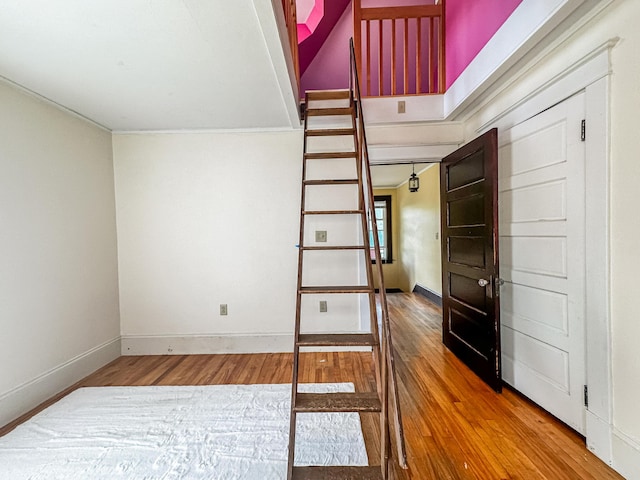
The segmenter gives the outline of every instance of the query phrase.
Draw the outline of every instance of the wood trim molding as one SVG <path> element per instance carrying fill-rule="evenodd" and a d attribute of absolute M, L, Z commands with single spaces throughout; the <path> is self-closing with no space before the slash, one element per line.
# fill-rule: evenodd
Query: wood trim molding
<path fill-rule="evenodd" d="M 380 7 L 361 8 L 361 20 L 376 20 L 381 19 L 385 20 L 392 19 L 417 18 L 430 17 L 437 17 L 441 15 L 443 10 L 441 5 L 421 5 L 417 6 Z"/>
<path fill-rule="evenodd" d="M 293 334 L 266 334 L 242 335 L 230 334 L 228 335 L 184 335 L 180 336 L 162 335 L 126 335 L 122 337 L 122 355 L 127 356 L 154 355 L 186 355 L 209 354 L 243 354 L 266 353 L 291 353 L 293 348 Z M 307 351 L 339 351 L 334 347 L 319 347 L 317 348 L 308 348 Z M 370 347 L 345 347 L 343 351 L 369 351 Z"/>
<path fill-rule="evenodd" d="M 151 355 L 175 355 L 208 354 L 251 353 L 272 353 L 291 352 L 293 347 L 293 334 L 276 334 L 236 335 L 230 334 L 227 335 L 123 335 L 122 340 L 122 355 L 128 356 Z"/>
<path fill-rule="evenodd" d="M 509 107 L 486 122 L 476 130 L 477 135 L 496 126 L 501 129 L 508 129 L 524 118 L 529 118 L 549 106 L 560 102 L 572 95 L 585 89 L 590 85 L 611 74 L 610 55 L 611 50 L 619 40 L 616 36 L 596 48 L 531 92 Z"/>
<path fill-rule="evenodd" d="M 53 396 L 59 392 L 67 388 L 120 356 L 120 336 L 95 347 L 75 357 L 26 383 L 0 395 L 0 426 L 7 424 Z"/>
<path fill-rule="evenodd" d="M 447 90 L 444 96 L 444 118 L 453 118 L 484 92 L 488 86 L 494 83 L 522 58 L 552 30 L 559 26 L 568 16 L 582 4 L 584 0 L 524 0 L 516 9 L 467 67 Z"/>
<path fill-rule="evenodd" d="M 442 308 L 442 296 L 439 294 L 429 289 L 418 284 L 414 286 L 413 292 L 418 294 L 424 297 L 428 300 Z"/>
<path fill-rule="evenodd" d="M 610 108 L 609 81 L 611 73 L 610 53 L 619 39 L 612 38 L 569 66 L 542 85 L 503 110 L 477 129 L 477 133 L 496 127 L 502 132 L 581 91 L 586 92 L 585 115 L 589 133 L 586 140 L 586 188 L 589 194 L 586 198 L 586 269 L 589 273 L 585 287 L 586 309 L 585 326 L 587 363 L 584 380 L 589 389 L 589 406 L 586 410 L 586 442 L 589 449 L 599 458 L 616 469 L 618 451 L 627 457 L 634 451 L 640 454 L 631 444 L 616 449 L 614 444 L 622 445 L 624 438 L 614 435 L 613 408 L 611 323 L 609 303 L 610 280 L 608 268 L 609 262 L 609 195 L 610 135 L 609 114 Z M 504 144 L 504 139 L 499 137 L 499 145 Z"/>
<path fill-rule="evenodd" d="M 297 53 L 293 53 L 289 40 L 289 36 L 284 11 L 280 0 L 271 0 L 271 2 L 264 2 L 257 0 L 253 0 L 253 5 L 270 58 L 276 78 L 289 119 L 292 128 L 297 128 L 301 123 L 298 106 L 299 98 L 299 86 L 296 71 Z"/>
<path fill-rule="evenodd" d="M 620 473 L 626 478 L 630 479 L 635 478 L 640 478 L 640 443 L 617 429 L 614 429 L 612 435 L 612 444 L 613 460 L 611 464 L 614 469 Z"/>

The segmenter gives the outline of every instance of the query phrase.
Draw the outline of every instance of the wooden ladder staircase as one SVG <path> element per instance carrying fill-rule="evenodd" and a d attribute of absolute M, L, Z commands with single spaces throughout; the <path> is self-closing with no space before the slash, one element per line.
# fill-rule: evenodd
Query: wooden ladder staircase
<path fill-rule="evenodd" d="M 288 480 L 319 480 L 344 479 L 349 480 L 388 479 L 390 431 L 390 407 L 395 421 L 395 436 L 399 463 L 406 468 L 406 459 L 398 402 L 384 283 L 380 275 L 380 304 L 376 301 L 371 255 L 375 250 L 378 265 L 381 261 L 373 208 L 373 191 L 371 185 L 363 122 L 357 111 L 358 102 L 351 90 L 307 91 L 304 136 L 297 292 L 288 468 Z M 374 466 L 294 466 L 297 413 L 354 412 L 379 415 L 379 464 Z M 304 347 L 370 348 L 377 391 L 343 393 L 302 393 L 298 391 L 300 360 L 300 350 Z M 365 294 L 369 311 L 369 330 L 365 333 L 305 333 L 303 317 L 315 311 L 311 300 L 305 304 L 304 298 L 319 299 L 319 295 L 331 297 L 349 295 L 362 301 Z M 319 225 L 335 225 L 336 220 L 352 225 L 354 242 L 314 238 L 310 230 Z M 337 274 L 329 272 L 336 264 L 329 256 L 338 254 L 343 261 L 338 269 L 341 273 L 346 263 L 359 272 L 347 274 L 351 282 L 336 280 Z M 373 245 L 370 245 L 369 228 L 373 229 Z M 323 274 L 313 275 L 314 267 Z M 340 205 L 347 197 L 349 205 Z M 357 331 L 358 318 L 352 326 Z M 321 143 L 319 147 L 310 146 L 315 142 Z M 328 230 L 329 237 L 335 230 Z M 337 150 L 332 144 L 340 144 Z M 316 192 L 324 188 L 324 194 Z M 345 193 L 342 188 L 351 190 Z"/>

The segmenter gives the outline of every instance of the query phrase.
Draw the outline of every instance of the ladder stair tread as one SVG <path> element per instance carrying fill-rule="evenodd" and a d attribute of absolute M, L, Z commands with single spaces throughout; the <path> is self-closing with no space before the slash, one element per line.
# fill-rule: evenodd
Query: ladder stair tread
<path fill-rule="evenodd" d="M 372 346 L 377 344 L 374 335 L 369 333 L 365 334 L 300 334 L 296 343 L 300 346 Z"/>
<path fill-rule="evenodd" d="M 308 160 L 319 159 L 324 159 L 347 158 L 356 158 L 356 152 L 355 151 L 351 152 L 327 152 L 305 153 L 304 158 Z"/>
<path fill-rule="evenodd" d="M 294 466 L 292 480 L 382 480 L 381 466 Z"/>
<path fill-rule="evenodd" d="M 352 115 L 353 109 L 352 107 L 331 107 L 327 108 L 307 108 L 306 113 L 307 116 L 343 116 Z"/>
<path fill-rule="evenodd" d="M 354 135 L 356 131 L 352 128 L 345 128 L 341 129 L 312 129 L 305 132 L 307 136 L 339 136 Z"/>
<path fill-rule="evenodd" d="M 306 185 L 346 185 L 357 184 L 359 183 L 358 179 L 320 179 L 316 180 L 305 180 L 304 183 Z"/>
<path fill-rule="evenodd" d="M 306 210 L 302 211 L 302 215 L 334 215 L 347 214 L 351 215 L 356 214 L 362 214 L 364 210 Z"/>
<path fill-rule="evenodd" d="M 324 100 L 329 100 L 350 99 L 350 90 L 344 90 L 340 89 L 338 90 L 314 90 L 306 92 L 307 99 L 311 101 Z"/>
<path fill-rule="evenodd" d="M 315 251 L 340 250 L 365 250 L 368 248 L 363 245 L 329 245 L 327 246 L 304 246 L 300 247 L 302 250 Z"/>
<path fill-rule="evenodd" d="M 295 412 L 303 412 L 307 413 L 314 412 L 381 412 L 381 403 L 376 392 L 323 393 L 302 393 L 298 392 L 295 396 L 295 404 L 293 408 Z"/>
<path fill-rule="evenodd" d="M 301 287 L 299 293 L 308 294 L 319 294 L 342 293 L 370 293 L 374 292 L 374 288 L 366 285 L 360 286 L 307 286 Z"/>

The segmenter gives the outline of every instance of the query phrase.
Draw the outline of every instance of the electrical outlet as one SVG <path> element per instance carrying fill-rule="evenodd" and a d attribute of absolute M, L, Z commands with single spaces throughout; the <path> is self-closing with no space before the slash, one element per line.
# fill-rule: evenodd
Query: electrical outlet
<path fill-rule="evenodd" d="M 327 301 L 321 300 L 319 303 L 319 310 L 322 314 L 323 313 L 327 312 Z"/>
<path fill-rule="evenodd" d="M 315 241 L 318 242 L 327 242 L 327 231 L 315 231 Z"/>
<path fill-rule="evenodd" d="M 228 314 L 227 304 L 220 304 L 220 315 L 223 316 Z"/>
<path fill-rule="evenodd" d="M 397 104 L 397 113 L 400 114 L 404 114 L 406 111 L 406 102 L 404 101 L 398 101 Z"/>
<path fill-rule="evenodd" d="M 435 232 L 435 240 L 438 240 L 439 238 L 439 232 Z"/>

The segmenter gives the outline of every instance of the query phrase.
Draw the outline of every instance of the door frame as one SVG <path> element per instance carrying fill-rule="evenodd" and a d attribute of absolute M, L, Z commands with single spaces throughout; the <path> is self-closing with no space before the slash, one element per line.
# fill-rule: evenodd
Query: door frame
<path fill-rule="evenodd" d="M 585 148 L 585 187 L 588 194 L 585 200 L 586 253 L 585 326 L 586 383 L 588 387 L 589 404 L 586 410 L 585 426 L 587 447 L 606 463 L 612 462 L 613 421 L 611 365 L 612 361 L 609 280 L 610 249 L 609 244 L 609 167 L 610 163 L 609 152 L 610 127 L 609 122 L 610 100 L 610 62 L 611 50 L 618 42 L 614 39 L 600 46 L 558 74 L 548 82 L 489 120 L 474 131 L 477 136 L 494 127 L 504 131 L 580 92 L 585 91 L 585 116 L 587 133 Z"/>

